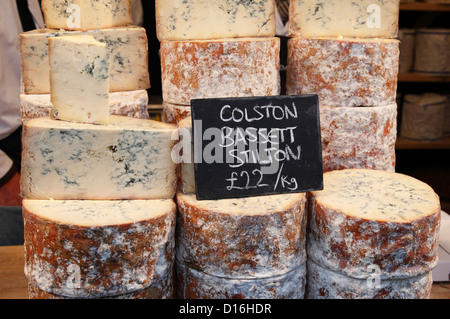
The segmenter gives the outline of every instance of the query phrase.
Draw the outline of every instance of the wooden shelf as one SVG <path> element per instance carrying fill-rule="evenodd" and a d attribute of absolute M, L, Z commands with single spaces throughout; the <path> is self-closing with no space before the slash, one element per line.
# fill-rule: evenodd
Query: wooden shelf
<path fill-rule="evenodd" d="M 450 75 L 443 76 L 439 75 L 432 75 L 417 73 L 402 73 L 404 74 L 399 74 L 398 79 L 399 82 L 439 82 L 441 83 L 450 82 Z"/>
<path fill-rule="evenodd" d="M 405 4 L 400 4 L 400 10 L 407 11 L 450 11 L 450 4 L 446 4 L 428 3 L 403 3 Z"/>
<path fill-rule="evenodd" d="M 397 137 L 396 148 L 396 149 L 401 150 L 410 150 L 417 149 L 415 150 L 424 149 L 450 149 L 450 137 L 445 137 L 441 139 L 434 141 L 418 141 L 405 139 L 401 137 Z"/>

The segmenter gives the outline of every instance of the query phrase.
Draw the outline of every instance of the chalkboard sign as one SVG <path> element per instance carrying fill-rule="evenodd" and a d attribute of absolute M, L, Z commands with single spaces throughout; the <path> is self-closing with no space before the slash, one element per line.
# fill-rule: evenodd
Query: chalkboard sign
<path fill-rule="evenodd" d="M 299 95 L 297 96 L 283 96 L 236 98 L 197 99 L 191 101 L 196 189 L 197 200 L 219 199 L 303 192 L 323 189 L 323 175 L 318 95 Z"/>

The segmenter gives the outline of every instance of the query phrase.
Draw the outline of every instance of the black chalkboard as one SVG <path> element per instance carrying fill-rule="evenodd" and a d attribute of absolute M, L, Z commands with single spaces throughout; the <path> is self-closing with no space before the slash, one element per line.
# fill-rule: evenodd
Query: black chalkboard
<path fill-rule="evenodd" d="M 196 196 L 198 200 L 220 199 L 303 192 L 323 189 L 323 174 L 320 127 L 319 104 L 317 95 L 300 95 L 296 96 L 284 96 L 229 98 L 199 99 L 191 100 L 191 107 L 194 147 L 194 160 L 196 187 Z"/>

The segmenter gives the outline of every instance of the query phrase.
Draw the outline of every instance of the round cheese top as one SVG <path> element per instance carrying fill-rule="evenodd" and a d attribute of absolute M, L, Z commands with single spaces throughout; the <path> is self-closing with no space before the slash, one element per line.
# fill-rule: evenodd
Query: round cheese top
<path fill-rule="evenodd" d="M 406 223 L 440 212 L 440 199 L 430 186 L 410 176 L 387 171 L 363 169 L 348 169 L 331 171 L 324 174 L 324 190 L 312 192 L 318 204 L 325 207 L 352 217 L 378 221 L 402 223 Z"/>
<path fill-rule="evenodd" d="M 94 227 L 118 225 L 135 223 L 159 217 L 169 213 L 175 210 L 175 205 L 174 200 L 119 200 L 115 201 L 90 200 L 23 200 L 23 208 L 29 212 L 41 218 L 61 224 L 90 227 Z"/>
<path fill-rule="evenodd" d="M 220 214 L 239 215 L 262 215 L 285 211 L 290 209 L 302 200 L 307 195 L 304 193 L 299 193 L 276 195 L 260 196 L 256 196 L 244 198 L 223 199 L 217 200 L 197 200 L 195 194 L 185 194 L 179 193 L 177 196 L 180 201 L 201 210 Z"/>

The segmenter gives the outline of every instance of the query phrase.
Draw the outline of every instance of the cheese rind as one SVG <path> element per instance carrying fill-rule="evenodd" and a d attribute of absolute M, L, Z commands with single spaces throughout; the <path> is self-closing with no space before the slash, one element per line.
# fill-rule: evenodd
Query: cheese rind
<path fill-rule="evenodd" d="M 174 104 L 183 105 L 191 105 L 191 99 L 229 97 L 265 96 L 279 95 L 280 91 L 279 55 L 280 47 L 280 39 L 276 37 L 263 37 L 261 38 L 245 38 L 210 40 L 172 41 L 162 41 L 160 48 L 162 87 L 162 93 L 163 101 Z"/>
<path fill-rule="evenodd" d="M 179 213 L 177 221 L 178 233 L 177 238 L 178 242 L 176 255 L 177 261 L 193 268 L 214 276 L 239 279 L 260 278 L 266 278 L 284 274 L 298 267 L 306 261 L 305 239 L 306 235 L 306 193 L 252 197 L 244 199 L 205 200 L 200 201 L 196 199 L 195 194 L 186 194 L 178 193 L 176 201 Z"/>
<path fill-rule="evenodd" d="M 303 38 L 298 37 L 289 39 L 288 46 L 286 81 L 286 91 L 288 95 L 315 94 L 319 95 L 319 104 L 330 107 L 379 106 L 393 104 L 396 100 L 396 95 L 399 59 L 399 41 L 395 39 L 318 38 Z"/>
<path fill-rule="evenodd" d="M 137 90 L 135 91 L 113 92 L 109 94 L 109 111 L 111 115 L 127 116 L 142 119 L 149 119 L 148 106 L 148 94 L 146 90 Z M 50 111 L 53 107 L 53 104 L 51 103 L 50 94 L 20 94 L 21 114 L 22 119 L 26 121 L 34 118 L 50 116 Z"/>
<path fill-rule="evenodd" d="M 307 284 L 305 295 L 305 299 L 429 299 L 433 282 L 432 277 L 432 273 L 428 272 L 420 275 L 402 279 L 384 280 L 379 280 L 375 274 L 366 279 L 355 279 L 333 271 L 323 267 L 314 262 L 310 258 L 307 261 Z"/>
<path fill-rule="evenodd" d="M 322 1 L 320 0 L 291 0 L 289 8 L 289 37 L 352 37 L 369 38 L 373 37 L 388 38 L 396 38 L 398 33 L 399 7 L 399 0 L 363 0 L 359 1 L 341 0 Z"/>
<path fill-rule="evenodd" d="M 282 275 L 266 278 L 242 279 L 236 279 L 213 276 L 178 263 L 176 264 L 177 280 L 177 285 L 176 292 L 179 299 L 304 299 L 306 280 L 306 264 L 301 265 L 295 269 Z"/>
<path fill-rule="evenodd" d="M 178 105 L 170 103 L 163 101 L 162 105 L 163 109 L 163 116 L 164 122 L 177 125 L 179 122 L 186 118 L 191 116 L 191 109 L 190 105 L 186 106 L 187 105 Z"/>
<path fill-rule="evenodd" d="M 368 268 L 374 265 L 379 267 L 380 279 L 404 278 L 424 274 L 433 269 L 437 262 L 438 236 L 440 224 L 440 203 L 438 197 L 430 186 L 409 176 L 387 171 L 364 169 L 348 169 L 328 172 L 324 174 L 324 190 L 309 193 L 308 235 L 307 244 L 308 257 L 321 266 L 353 278 L 365 279 L 370 275 Z"/>
<path fill-rule="evenodd" d="M 150 88 L 150 81 L 148 69 L 148 39 L 144 28 L 136 26 L 127 26 L 108 29 L 92 30 L 84 32 L 78 31 L 69 31 L 50 29 L 38 29 L 19 34 L 19 46 L 21 58 L 23 89 L 25 94 L 49 94 L 50 90 L 49 73 L 48 44 L 48 38 L 67 35 L 90 34 L 98 41 L 106 44 L 110 52 L 111 59 L 109 76 L 111 92 L 129 91 L 146 89 Z"/>
<path fill-rule="evenodd" d="M 190 116 L 178 122 L 179 136 L 181 137 L 179 142 L 184 150 L 182 156 L 184 157 L 180 160 L 179 171 L 179 190 L 183 193 L 195 193 L 196 188 L 195 175 L 194 152 L 193 145 L 192 119 Z M 190 150 L 190 156 L 186 155 L 186 150 Z M 182 137 L 180 136 L 186 136 L 186 140 Z"/>
<path fill-rule="evenodd" d="M 324 106 L 320 106 L 320 117 L 323 167 L 324 171 L 358 168 L 377 169 L 391 171 L 395 171 L 396 155 L 395 145 L 397 134 L 397 106 L 395 103 L 390 105 L 374 107 L 350 107 L 328 108 Z"/>
<path fill-rule="evenodd" d="M 49 115 L 55 119 L 84 123 L 109 124 L 109 79 L 110 57 L 106 44 L 99 42 L 91 35 L 73 35 L 67 36 L 52 37 L 48 39 L 48 46 L 50 70 L 50 94 L 53 107 Z"/>
<path fill-rule="evenodd" d="M 178 0 L 156 0 L 156 30 L 159 41 L 169 40 L 210 39 L 244 37 L 271 37 L 275 36 L 275 1 L 271 0 L 254 1 L 216 0 L 203 1 L 203 0 L 186 1 Z"/>
<path fill-rule="evenodd" d="M 30 283 L 48 293 L 70 297 L 82 297 L 89 298 L 121 295 L 145 289 L 157 283 L 166 283 L 165 277 L 172 275 L 174 260 L 174 244 L 176 213 L 176 206 L 173 200 L 161 200 L 91 201 L 87 200 L 71 201 L 47 200 L 23 200 L 25 263 L 25 274 Z"/>
<path fill-rule="evenodd" d="M 176 165 L 171 158 L 171 152 L 174 142 L 171 136 L 176 133 L 177 127 L 156 121 L 111 115 L 109 126 L 77 123 L 53 120 L 43 117 L 27 121 L 24 125 L 23 134 L 23 155 L 21 181 L 22 197 L 36 199 L 150 199 L 173 198 L 176 187 Z"/>
<path fill-rule="evenodd" d="M 99 0 L 95 1 L 81 0 L 45 0 L 41 2 L 45 25 L 49 28 L 72 30 L 86 30 L 110 28 L 117 26 L 132 25 L 131 0 Z"/>

